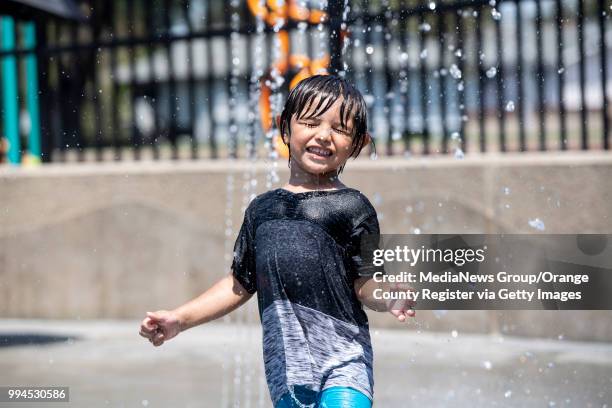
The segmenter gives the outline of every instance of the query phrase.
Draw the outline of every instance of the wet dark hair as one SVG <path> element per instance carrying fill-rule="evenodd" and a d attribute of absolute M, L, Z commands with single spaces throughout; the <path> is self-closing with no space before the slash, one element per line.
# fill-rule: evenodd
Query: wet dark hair
<path fill-rule="evenodd" d="M 333 75 L 314 75 L 301 81 L 293 88 L 289 94 L 280 118 L 280 129 L 281 135 L 288 135 L 288 141 L 283 137 L 283 141 L 289 148 L 291 133 L 290 123 L 293 115 L 300 119 L 310 108 L 317 96 L 321 97 L 312 114 L 305 119 L 319 116 L 328 110 L 339 98 L 344 97 L 340 109 L 341 127 L 346 128 L 352 113 L 353 122 L 352 137 L 352 150 L 349 157 L 357 158 L 364 146 L 367 132 L 367 107 L 362 95 L 356 88 L 343 78 Z M 338 174 L 342 173 L 345 163 L 338 170 Z M 289 149 L 289 163 L 291 158 Z"/>

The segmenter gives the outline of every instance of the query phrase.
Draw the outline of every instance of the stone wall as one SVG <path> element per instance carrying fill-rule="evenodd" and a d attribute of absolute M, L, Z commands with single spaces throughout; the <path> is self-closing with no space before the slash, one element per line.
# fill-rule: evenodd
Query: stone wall
<path fill-rule="evenodd" d="M 40 168 L 0 168 L 0 316 L 28 318 L 141 318 L 147 310 L 171 308 L 199 294 L 229 271 L 233 245 L 248 200 L 247 185 L 257 194 L 264 192 L 271 164 L 221 160 L 221 161 L 47 165 Z M 382 233 L 540 233 L 528 224 L 536 217 L 544 223 L 546 233 L 612 233 L 612 155 L 604 153 L 540 153 L 475 156 L 461 161 L 448 158 L 379 159 L 372 161 L 362 158 L 348 163 L 342 181 L 366 194 L 378 210 Z M 453 330 L 596 340 L 612 340 L 611 311 L 464 311 L 434 312 L 419 311 L 417 321 L 409 324 L 410 329 Z M 370 313 L 373 327 L 403 327 L 386 314 Z M 254 300 L 247 307 L 233 313 L 231 319 L 258 319 Z M 279 181 L 271 187 L 279 187 L 288 177 L 286 163 L 278 163 Z"/>

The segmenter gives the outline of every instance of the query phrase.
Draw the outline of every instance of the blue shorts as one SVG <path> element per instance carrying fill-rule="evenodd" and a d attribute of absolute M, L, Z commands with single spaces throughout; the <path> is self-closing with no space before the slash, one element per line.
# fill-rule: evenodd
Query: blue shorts
<path fill-rule="evenodd" d="M 319 393 L 307 392 L 309 391 L 302 392 L 296 387 L 294 397 L 289 393 L 285 394 L 278 403 L 275 408 L 302 408 L 306 407 L 311 408 L 372 408 L 372 401 L 364 394 L 353 388 L 338 386 L 334 386 L 324 390 Z"/>

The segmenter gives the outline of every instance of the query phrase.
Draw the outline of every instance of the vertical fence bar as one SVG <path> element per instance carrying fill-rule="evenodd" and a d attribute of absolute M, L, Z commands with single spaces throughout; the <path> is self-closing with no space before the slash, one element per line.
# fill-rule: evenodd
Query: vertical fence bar
<path fill-rule="evenodd" d="M 566 150 L 568 146 L 566 126 L 566 110 L 564 98 L 565 78 L 565 71 L 563 55 L 564 46 L 563 37 L 563 8 L 561 0 L 555 0 L 555 5 L 556 11 L 555 16 L 557 45 L 557 67 L 558 79 L 557 83 L 558 87 L 559 107 L 559 119 L 560 135 L 559 146 L 561 150 Z"/>
<path fill-rule="evenodd" d="M 342 23 L 342 15 L 344 8 L 344 2 L 338 0 L 328 2 L 327 12 L 329 19 L 328 28 L 329 26 L 329 39 L 330 61 L 330 73 L 337 75 L 339 72 L 343 70 L 342 49 L 341 27 Z"/>
<path fill-rule="evenodd" d="M 178 155 L 176 109 L 177 109 L 176 82 L 172 52 L 172 47 L 173 41 L 171 16 L 172 10 L 172 4 L 170 0 L 164 0 L 163 5 L 164 37 L 164 42 L 168 76 L 167 74 L 168 96 L 168 115 L 167 136 L 171 146 L 172 159 L 177 161 Z"/>
<path fill-rule="evenodd" d="M 27 108 L 30 119 L 30 132 L 28 141 L 29 161 L 37 164 L 41 162 L 40 117 L 38 91 L 38 82 L 37 55 L 34 51 L 36 48 L 36 27 L 34 22 L 30 21 L 24 24 L 24 47 L 29 50 L 33 51 L 27 54 L 26 59 L 26 64 Z"/>
<path fill-rule="evenodd" d="M 63 57 L 62 52 L 57 52 L 55 56 L 56 57 L 57 79 L 57 84 L 55 105 L 57 110 L 58 126 L 56 127 L 58 143 L 56 145 L 59 149 L 59 157 L 61 162 L 66 162 L 66 135 L 65 130 L 67 121 L 65 121 L 64 112 L 65 107 L 64 94 L 64 81 L 63 77 L 64 71 Z M 58 48 L 62 46 L 62 24 L 56 19 L 55 30 L 55 44 Z"/>
<path fill-rule="evenodd" d="M 247 95 L 246 102 L 249 111 L 248 113 L 246 147 L 246 157 L 254 161 L 257 157 L 257 139 L 258 129 L 257 112 L 258 114 L 257 103 L 260 94 L 259 79 L 262 73 L 258 72 L 262 69 L 261 58 L 261 54 L 263 50 L 258 48 L 262 45 L 260 34 L 263 23 L 261 17 L 252 18 L 248 5 L 245 1 L 242 8 L 245 24 L 249 24 L 249 21 L 255 20 L 255 27 L 253 31 L 249 31 L 246 36 L 247 43 L 246 48 L 246 58 L 245 79 Z"/>
<path fill-rule="evenodd" d="M 446 47 L 445 38 L 443 30 L 444 26 L 444 13 L 440 11 L 436 13 L 436 26 L 438 42 L 438 72 L 439 94 L 438 92 L 439 100 L 439 108 L 440 120 L 442 128 L 442 151 L 444 154 L 448 153 L 448 130 L 446 120 L 447 113 L 446 88 L 446 84 L 445 77 L 447 76 L 442 74 L 444 67 L 444 55 Z"/>
<path fill-rule="evenodd" d="M 536 37 L 537 41 L 536 45 L 537 53 L 536 51 L 537 59 L 537 73 L 536 77 L 537 85 L 538 112 L 539 118 L 539 148 L 542 152 L 546 150 L 546 113 L 544 97 L 544 81 L 545 81 L 543 65 L 543 43 L 542 20 L 541 0 L 536 0 Z"/>
<path fill-rule="evenodd" d="M 365 52 L 366 64 L 364 72 L 366 85 L 366 93 L 372 96 L 372 100 L 374 101 L 375 91 L 373 81 L 374 72 L 371 55 L 367 52 L 367 48 L 371 43 L 371 29 L 365 29 L 365 40 L 362 48 Z M 370 6 L 368 0 L 365 0 L 362 6 L 363 13 L 366 17 L 370 15 Z M 370 123 L 374 122 L 373 121 L 374 106 L 370 104 L 367 106 Z M 374 145 L 377 141 L 375 133 L 371 131 L 371 135 Z M 374 153 L 374 147 L 370 144 L 370 154 Z M 368 22 L 370 20 L 364 20 Z"/>
<path fill-rule="evenodd" d="M 18 84 L 17 62 L 14 54 L 7 54 L 3 57 L 2 64 L 2 78 L 4 122 L 4 132 L 9 143 L 8 156 L 9 163 L 17 165 L 21 162 L 21 151 L 19 129 L 18 96 L 17 84 Z M 15 50 L 15 23 L 12 17 L 6 16 L 0 16 L 1 36 L 1 50 L 10 52 Z"/>
<path fill-rule="evenodd" d="M 219 157 L 216 135 L 216 124 L 214 120 L 214 108 L 213 101 L 214 95 L 213 91 L 214 77 L 214 72 L 212 64 L 213 59 L 212 46 L 212 36 L 206 37 L 206 58 L 209 63 L 207 67 L 206 89 L 207 95 L 207 105 L 209 121 L 209 145 L 211 154 L 211 158 L 216 159 Z M 211 0 L 206 0 L 206 25 L 211 26 L 211 15 L 212 11 Z"/>
<path fill-rule="evenodd" d="M 187 46 L 188 50 L 187 74 L 188 88 L 188 111 L 190 134 L 191 134 L 190 143 L 191 159 L 196 160 L 198 157 L 198 141 L 195 133 L 196 125 L 196 102 L 195 98 L 196 84 L 194 74 L 195 54 L 193 40 L 191 36 L 194 32 L 194 28 L 189 13 L 189 2 L 182 0 L 182 8 L 189 35 L 190 35 Z"/>
<path fill-rule="evenodd" d="M 226 86 L 226 92 L 228 103 L 227 105 L 228 109 L 229 121 L 226 134 L 228 139 L 226 141 L 229 158 L 238 158 L 238 147 L 237 132 L 233 131 L 234 127 L 236 126 L 235 119 L 235 105 L 233 99 L 232 81 L 233 79 L 232 71 L 233 67 L 232 56 L 232 43 L 227 35 L 223 37 L 225 44 L 226 70 L 224 73 L 224 77 Z M 231 14 L 233 11 L 233 7 L 231 2 L 224 2 L 224 30 L 234 33 L 231 29 Z"/>
<path fill-rule="evenodd" d="M 430 133 L 428 121 L 428 107 L 429 103 L 428 96 L 428 82 L 426 55 L 424 56 L 421 54 L 425 48 L 425 36 L 422 27 L 424 26 L 425 20 L 424 12 L 422 10 L 419 14 L 419 41 L 420 63 L 420 88 L 421 93 L 420 97 L 421 101 L 421 109 L 423 136 L 423 153 L 427 155 L 429 154 L 429 149 Z"/>
<path fill-rule="evenodd" d="M 516 32 L 515 30 L 517 44 L 516 51 L 517 77 L 517 116 L 519 131 L 519 151 L 527 151 L 526 141 L 525 122 L 525 109 L 524 104 L 525 100 L 524 95 L 523 68 L 522 70 L 523 62 L 522 56 L 523 44 L 523 21 L 521 13 L 521 4 L 520 0 L 516 0 L 516 12 L 515 16 Z"/>
<path fill-rule="evenodd" d="M 253 36 L 257 36 L 255 24 L 250 25 L 251 14 L 247 3 L 243 2 L 242 13 L 244 17 L 243 22 L 245 26 L 253 27 L 253 30 L 248 30 L 246 37 L 247 44 L 246 49 L 246 59 L 245 63 L 246 69 L 245 73 L 246 77 L 247 102 L 249 119 L 247 122 L 246 157 L 250 159 L 257 159 L 257 128 L 258 123 L 256 114 L 258 111 L 256 101 L 259 99 L 255 97 L 259 95 L 259 81 L 255 74 L 256 70 L 259 66 L 259 63 L 256 68 L 253 56 Z"/>
<path fill-rule="evenodd" d="M 71 133 L 72 139 L 71 148 L 76 148 L 77 152 L 78 161 L 82 163 L 85 159 L 85 149 L 87 145 L 84 137 L 81 120 L 83 116 L 79 114 L 83 105 L 83 91 L 85 87 L 85 81 L 83 78 L 82 70 L 79 66 L 83 55 L 79 47 L 79 24 L 73 21 L 69 23 L 71 38 L 70 44 L 74 51 L 68 53 L 71 64 L 70 69 L 69 87 L 70 101 L 67 107 L 68 120 L 71 125 Z"/>
<path fill-rule="evenodd" d="M 482 13 L 483 9 L 482 8 L 478 10 L 476 22 L 476 46 L 477 50 L 476 55 L 477 60 L 476 63 L 478 79 L 478 95 L 479 107 L 478 112 L 479 134 L 480 151 L 484 153 L 486 150 L 486 139 L 485 116 L 485 104 L 484 100 L 485 96 L 485 90 L 486 84 L 483 77 L 484 72 L 483 67 L 482 23 L 483 23 Z"/>
<path fill-rule="evenodd" d="M 386 143 L 386 155 L 390 156 L 393 155 L 393 135 L 394 133 L 391 108 L 393 99 L 391 95 L 392 93 L 394 81 L 393 76 L 389 62 L 389 38 L 391 37 L 389 23 L 386 14 L 389 9 L 388 0 L 383 3 L 382 21 L 383 49 L 383 59 L 384 69 L 385 87 L 384 110 L 388 127 Z"/>
<path fill-rule="evenodd" d="M 502 37 L 500 19 L 496 17 L 494 20 L 496 45 L 497 59 L 498 65 L 496 77 L 497 93 L 497 104 L 498 118 L 499 132 L 500 150 L 504 153 L 507 149 L 506 142 L 505 123 L 504 90 L 505 86 L 504 81 L 504 67 L 503 60 Z"/>
<path fill-rule="evenodd" d="M 111 20 L 110 27 L 111 41 L 109 45 L 110 49 L 110 65 L 112 86 L 111 99 L 110 99 L 112 114 L 111 112 L 112 130 L 112 140 L 114 151 L 114 160 L 117 161 L 121 160 L 122 155 L 120 138 L 121 132 L 118 113 L 120 100 L 119 95 L 119 84 L 117 76 L 118 70 L 117 55 L 118 49 L 117 38 L 117 32 L 115 22 L 117 19 L 117 2 L 113 1 L 110 6 L 111 12 Z"/>
<path fill-rule="evenodd" d="M 136 49 L 134 44 L 135 42 L 135 4 L 136 0 L 127 0 L 127 38 L 129 46 L 128 48 L 129 72 L 130 108 L 131 112 L 130 131 L 131 148 L 133 149 L 133 158 L 137 161 L 141 159 L 141 150 L 142 140 L 140 136 L 140 133 L 136 125 L 137 116 L 136 109 L 136 98 L 138 94 L 137 89 L 138 85 L 136 69 L 136 62 L 135 55 Z"/>
<path fill-rule="evenodd" d="M 607 93 L 607 58 L 606 35 L 606 31 L 605 27 L 606 19 L 604 13 L 606 12 L 605 8 L 604 1 L 598 1 L 598 19 L 600 43 L 600 61 L 601 85 L 603 101 L 602 112 L 603 134 L 602 136 L 603 140 L 603 147 L 606 151 L 610 149 L 609 120 L 608 111 L 609 105 L 609 101 Z"/>
<path fill-rule="evenodd" d="M 36 42 L 37 72 L 40 91 L 40 99 L 39 104 L 43 107 L 47 107 L 51 105 L 49 80 L 50 82 L 49 65 L 49 55 L 44 51 L 48 48 L 47 31 L 47 19 L 38 17 L 34 22 L 37 26 L 36 33 Z M 51 141 L 51 120 L 50 109 L 46 108 L 41 110 L 41 160 L 46 163 L 51 161 L 51 150 L 52 146 Z"/>
<path fill-rule="evenodd" d="M 461 74 L 461 84 L 466 80 L 465 65 L 465 60 L 466 50 L 464 50 L 464 37 L 463 16 L 460 14 L 456 14 L 456 29 L 458 54 L 456 54 L 458 67 Z M 459 119 L 460 128 L 459 135 L 460 133 L 461 147 L 462 151 L 467 152 L 468 144 L 467 139 L 465 136 L 465 121 L 463 117 L 465 113 L 465 84 L 458 90 L 459 104 L 459 111 L 460 121 Z"/>
<path fill-rule="evenodd" d="M 94 141 L 96 161 L 100 162 L 103 158 L 102 152 L 103 144 L 103 130 L 102 103 L 101 103 L 103 96 L 99 75 L 100 57 L 101 59 L 100 38 L 102 26 L 100 11 L 102 7 L 99 0 L 94 0 L 91 14 L 92 26 L 93 56 L 92 71 L 93 101 L 95 113 L 94 114 Z"/>
<path fill-rule="evenodd" d="M 157 27 L 153 11 L 154 4 L 149 8 L 145 4 L 148 0 L 143 0 L 141 4 L 143 4 L 145 14 L 144 17 L 146 27 L 152 31 L 148 36 L 147 47 L 147 56 L 149 73 L 147 87 L 147 94 L 150 90 L 152 95 L 149 95 L 149 102 L 153 111 L 154 123 L 153 131 L 150 136 L 151 147 L 154 160 L 159 160 L 160 155 L 158 142 L 161 134 L 159 117 L 160 109 L 159 97 L 160 87 L 156 76 L 155 57 L 157 48 L 156 45 L 159 34 L 155 27 Z"/>
<path fill-rule="evenodd" d="M 586 78 L 585 77 L 585 60 L 584 37 L 584 0 L 578 0 L 577 31 L 578 29 L 579 63 L 580 98 L 581 104 L 580 112 L 581 128 L 581 148 L 584 150 L 588 149 L 587 111 L 585 89 Z"/>
<path fill-rule="evenodd" d="M 401 100 L 402 106 L 402 112 L 404 116 L 404 131 L 402 135 L 402 138 L 404 142 L 404 154 L 410 153 L 410 145 L 412 132 L 410 130 L 410 105 L 411 101 L 410 94 L 410 87 L 411 83 L 410 78 L 410 66 L 408 54 L 408 29 L 410 22 L 408 17 L 402 22 L 401 18 L 402 14 L 400 9 L 399 27 L 400 31 L 399 35 L 401 44 L 400 51 L 403 50 L 403 55 L 400 56 L 400 69 L 404 72 L 403 77 L 404 83 L 403 85 L 405 92 L 402 92 L 402 96 Z M 402 0 L 400 6 L 403 10 L 406 6 L 406 0 Z"/>

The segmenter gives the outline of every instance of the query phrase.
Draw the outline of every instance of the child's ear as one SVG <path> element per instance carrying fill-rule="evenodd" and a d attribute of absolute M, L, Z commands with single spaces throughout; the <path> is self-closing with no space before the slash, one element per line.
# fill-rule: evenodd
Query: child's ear
<path fill-rule="evenodd" d="M 360 150 L 354 153 L 356 158 L 361 152 L 364 148 L 370 144 L 372 139 L 370 134 L 368 133 L 370 132 L 366 132 L 366 135 L 365 133 L 363 144 Z"/>
<path fill-rule="evenodd" d="M 276 117 L 276 122 L 277 128 L 279 131 L 280 133 L 281 125 L 281 116 L 279 115 L 277 116 Z M 286 135 L 281 133 L 281 137 L 282 141 L 286 144 L 288 144 L 288 139 Z"/>

